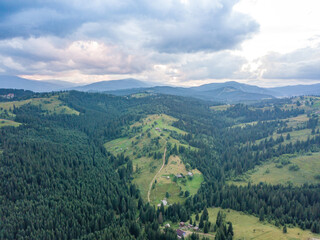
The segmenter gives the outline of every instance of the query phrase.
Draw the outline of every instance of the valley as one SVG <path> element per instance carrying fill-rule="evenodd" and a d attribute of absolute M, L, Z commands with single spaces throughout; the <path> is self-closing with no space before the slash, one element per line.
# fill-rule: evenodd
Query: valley
<path fill-rule="evenodd" d="M 116 1 L 110 0 L 78 1 L 0 0 L 0 240 L 264 240 L 320 240 L 320 0 L 301 1 L 221 0 Z"/>
<path fill-rule="evenodd" d="M 68 92 L 37 94 L 0 102 L 1 116 L 0 160 L 1 186 L 0 209 L 6 221 L 0 227 L 0 239 L 14 239 L 25 234 L 28 238 L 50 238 L 51 234 L 67 239 L 80 237 L 94 239 L 93 234 L 108 239 L 154 239 L 177 239 L 177 235 L 184 234 L 190 239 L 198 236 L 210 239 L 222 239 L 224 235 L 231 239 L 297 239 L 320 238 L 319 220 L 320 152 L 319 98 L 310 96 L 297 98 L 262 101 L 254 104 L 213 105 L 197 99 L 158 94 L 143 94 L 124 96 L 72 91 Z M 32 223 L 18 217 L 20 212 L 25 212 L 26 219 L 33 219 Z M 30 230 L 36 223 L 37 229 Z"/>

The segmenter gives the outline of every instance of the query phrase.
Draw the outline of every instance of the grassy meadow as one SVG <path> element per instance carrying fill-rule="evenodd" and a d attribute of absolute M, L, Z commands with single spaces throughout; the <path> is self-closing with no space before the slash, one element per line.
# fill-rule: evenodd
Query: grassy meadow
<path fill-rule="evenodd" d="M 168 163 L 161 171 L 157 177 L 157 182 L 151 192 L 151 202 L 156 205 L 160 203 L 160 201 L 166 198 L 166 192 L 168 192 L 170 196 L 167 200 L 169 204 L 180 202 L 184 202 L 186 198 L 184 194 L 186 190 L 192 195 L 196 193 L 200 187 L 204 179 L 200 171 L 196 169 L 190 170 L 193 174 L 192 179 L 188 177 L 182 178 L 176 178 L 175 182 L 175 175 L 180 174 L 186 177 L 188 172 L 185 166 L 181 159 L 177 156 L 170 156 Z M 183 195 L 179 195 L 181 191 L 183 191 Z"/>
<path fill-rule="evenodd" d="M 190 147 L 169 136 L 172 131 L 178 134 L 185 134 L 187 133 L 171 125 L 178 119 L 176 119 L 164 114 L 160 115 L 150 115 L 146 118 L 141 120 L 130 126 L 129 133 L 127 136 L 108 142 L 104 145 L 106 149 L 114 155 L 123 154 L 129 157 L 133 161 L 134 173 L 134 178 L 133 182 L 138 185 L 144 199 L 147 200 L 147 195 L 150 183 L 161 167 L 163 162 L 163 155 L 166 144 L 169 143 L 173 146 L 175 144 L 178 146 Z M 173 182 L 173 176 L 180 173 L 187 174 L 187 172 L 183 163 L 178 156 L 170 156 L 168 163 L 157 176 L 157 182 L 151 192 L 150 199 L 153 204 L 159 204 L 160 200 L 164 199 L 166 192 L 169 192 L 171 196 L 171 202 L 179 202 L 184 201 L 185 198 L 179 197 L 180 189 L 184 191 L 188 190 L 192 194 L 194 194 L 200 186 L 203 179 L 202 175 L 199 171 L 195 171 L 194 180 L 184 184 Z M 159 154 L 158 158 L 153 157 L 154 153 Z M 165 176 L 170 176 L 168 180 Z"/>
<path fill-rule="evenodd" d="M 212 106 L 209 108 L 215 111 L 224 111 L 228 109 L 228 108 L 232 106 L 233 105 L 219 105 L 215 106 Z"/>
<path fill-rule="evenodd" d="M 232 222 L 235 240 L 247 240 L 251 239 L 260 240 L 308 240 L 313 238 L 318 239 L 320 238 L 320 234 L 314 234 L 307 230 L 303 230 L 299 228 L 295 227 L 287 226 L 287 233 L 283 233 L 282 226 L 278 227 L 266 221 L 260 222 L 258 217 L 241 212 L 229 209 L 213 208 L 208 208 L 209 220 L 214 227 L 219 210 L 225 215 L 225 222 Z M 214 239 L 213 235 L 215 235 L 212 228 L 211 231 L 205 236 L 210 239 Z M 195 220 L 195 213 L 192 217 L 193 223 Z"/>
<path fill-rule="evenodd" d="M 19 108 L 24 105 L 29 104 L 36 106 L 40 106 L 41 109 L 48 112 L 48 114 L 74 114 L 79 115 L 79 112 L 67 106 L 62 102 L 58 99 L 58 96 L 51 96 L 53 97 L 45 98 L 34 98 L 26 100 L 21 101 L 1 102 L 0 105 L 0 111 L 4 111 L 5 110 L 11 113 L 12 116 L 14 116 L 11 111 L 15 108 Z"/>
<path fill-rule="evenodd" d="M 305 155 L 288 157 L 282 156 L 264 164 L 256 167 L 252 170 L 249 171 L 238 178 L 238 181 L 230 181 L 229 183 L 240 185 L 245 185 L 249 182 L 256 184 L 263 182 L 271 184 L 292 184 L 297 186 L 302 185 L 306 183 L 313 184 L 320 184 L 320 152 L 315 153 L 309 153 Z M 292 166 L 298 166 L 299 170 L 292 170 Z M 289 164 L 280 164 L 284 161 L 289 161 Z"/>
<path fill-rule="evenodd" d="M 16 127 L 20 126 L 22 124 L 11 120 L 4 119 L 0 119 L 0 128 L 3 127 L 11 126 Z"/>
<path fill-rule="evenodd" d="M 219 208 L 208 208 L 209 216 L 209 221 L 215 223 L 217 215 L 219 210 L 223 211 L 226 215 L 226 221 L 231 221 L 233 226 L 234 234 L 234 239 L 239 240 L 253 239 L 258 240 L 281 240 L 279 239 L 288 240 L 300 240 L 298 239 L 306 240 L 313 237 L 318 238 L 320 237 L 320 235 L 313 234 L 309 231 L 305 231 L 298 228 L 292 228 L 288 227 L 288 231 L 285 235 L 282 231 L 282 228 L 274 226 L 275 225 L 265 222 L 260 222 L 257 217 L 240 212 L 232 210 L 228 210 Z"/>

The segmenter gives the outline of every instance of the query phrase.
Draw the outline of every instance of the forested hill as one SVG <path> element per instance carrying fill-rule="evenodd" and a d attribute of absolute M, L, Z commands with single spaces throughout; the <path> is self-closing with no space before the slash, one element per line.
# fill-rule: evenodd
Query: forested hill
<path fill-rule="evenodd" d="M 22 100 L 0 102 L 0 239 L 177 239 L 177 230 L 179 221 L 188 222 L 216 239 L 232 239 L 234 235 L 232 224 L 219 215 L 215 223 L 209 217 L 207 208 L 214 207 L 229 208 L 257 216 L 272 225 L 298 227 L 316 233 L 320 232 L 320 183 L 316 178 L 314 184 L 296 185 L 274 185 L 249 183 L 245 187 L 227 183 L 255 168 L 281 156 L 291 154 L 311 154 L 320 150 L 320 139 L 317 110 L 318 98 L 298 99 L 289 99 L 265 103 L 261 106 L 232 105 L 216 106 L 196 99 L 157 94 L 121 97 L 111 95 L 71 91 L 58 93 L 46 93 L 34 95 L 24 95 Z M 176 119 L 173 126 L 186 134 L 170 132 L 170 137 L 190 147 L 166 145 L 167 155 L 178 156 L 192 169 L 199 169 L 205 179 L 197 193 L 186 197 L 185 201 L 166 206 L 157 207 L 143 201 L 138 185 L 133 182 L 133 173 L 138 169 L 131 164 L 133 160 L 121 154 L 115 155 L 103 146 L 107 142 L 128 136 L 130 127 L 148 116 L 158 114 L 165 114 Z M 295 131 L 303 131 L 309 134 L 307 138 L 297 141 L 292 141 L 286 136 L 291 132 L 293 140 Z M 302 116 L 305 122 L 299 125 L 293 125 L 293 120 Z M 201 237 L 190 233 L 190 239 L 198 239 Z M 132 128 L 139 134 L 142 128 Z M 164 227 L 164 223 L 170 223 L 172 227 Z"/>

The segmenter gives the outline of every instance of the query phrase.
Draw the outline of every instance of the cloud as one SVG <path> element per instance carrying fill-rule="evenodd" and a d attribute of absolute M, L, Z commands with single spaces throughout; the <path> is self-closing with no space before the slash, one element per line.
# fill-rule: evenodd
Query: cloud
<path fill-rule="evenodd" d="M 247 78 L 251 75 L 247 70 L 243 70 L 243 66 L 247 64 L 247 60 L 240 56 L 235 55 L 230 51 L 222 51 L 215 53 L 209 53 L 175 54 L 175 58 L 161 63 L 162 58 L 165 58 L 167 55 L 172 56 L 172 54 L 156 54 L 153 58 L 154 62 L 152 67 L 143 72 L 143 77 L 154 82 L 161 82 L 165 79 L 166 84 L 181 85 L 195 84 L 212 82 L 213 80 L 232 79 L 242 79 Z"/>
<path fill-rule="evenodd" d="M 286 54 L 272 53 L 267 55 L 261 59 L 262 64 L 259 70 L 262 72 L 262 77 L 266 79 L 289 79 L 320 80 L 320 44 L 313 47 L 302 48 Z"/>
<path fill-rule="evenodd" d="M 18 0 L 2 0 L 0 4 L 0 38 L 5 39 L 20 37 L 26 38 L 35 37 L 54 36 L 71 38 L 82 33 L 82 37 L 102 39 L 116 44 L 120 43 L 127 45 L 133 44 L 139 47 L 156 49 L 156 51 L 170 53 L 186 53 L 202 51 L 216 51 L 234 48 L 258 30 L 258 24 L 248 16 L 233 11 L 233 7 L 239 0 L 201 0 L 195 1 L 165 0 L 158 1 L 140 0 L 135 1 L 131 0 L 116 1 L 112 0 L 107 1 L 97 0 L 88 1 L 80 0 L 62 1 L 64 0 L 46 1 L 34 0 L 30 1 Z"/>
<path fill-rule="evenodd" d="M 80 73 L 92 75 L 93 74 L 97 75 L 102 74 L 128 74 L 139 73 L 147 68 L 147 62 L 144 56 L 134 55 L 129 53 L 114 45 L 107 45 L 102 42 L 94 41 L 68 41 L 57 38 L 31 38 L 27 39 L 15 38 L 16 39 L 0 41 L 0 57 L 2 60 L 0 63 L 0 68 L 6 69 L 6 73 L 27 74 L 51 74 L 57 72 L 79 71 Z"/>
<path fill-rule="evenodd" d="M 231 11 L 236 1 L 190 1 L 190 3 L 179 8 L 184 13 L 176 18 L 168 19 L 164 22 L 158 21 L 153 21 L 147 22 L 145 28 L 150 30 L 154 38 L 150 40 L 149 45 L 157 49 L 161 52 L 176 53 L 186 52 L 189 53 L 202 51 L 211 52 L 235 48 L 246 39 L 250 38 L 258 29 L 258 24 L 245 15 Z"/>
<path fill-rule="evenodd" d="M 121 1 L 111 0 L 29 0 L 1 0 L 0 5 L 0 68 L 2 73 L 16 75 L 37 75 L 50 76 L 78 73 L 74 76 L 85 75 L 136 75 L 161 80 L 168 76 L 173 82 L 194 79 L 232 77 L 239 67 L 244 59 L 232 56 L 224 50 L 237 48 L 245 39 L 249 38 L 258 31 L 259 25 L 252 19 L 246 15 L 233 11 L 234 6 L 239 0 L 163 0 L 159 1 L 139 0 L 125 0 Z"/>
<path fill-rule="evenodd" d="M 229 51 L 221 51 L 223 52 L 214 53 L 207 55 L 202 54 L 198 56 L 198 60 L 192 60 L 193 57 L 181 66 L 181 70 L 184 74 L 184 80 L 193 80 L 214 79 L 237 78 L 242 78 L 243 74 L 241 71 L 242 66 L 247 62 L 245 58 L 233 54 Z"/>

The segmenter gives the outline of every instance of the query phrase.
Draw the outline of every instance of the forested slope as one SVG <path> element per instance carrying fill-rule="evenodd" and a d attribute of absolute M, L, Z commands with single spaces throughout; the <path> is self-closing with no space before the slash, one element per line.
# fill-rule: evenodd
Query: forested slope
<path fill-rule="evenodd" d="M 228 180 L 232 179 L 275 157 L 285 154 L 315 152 L 320 150 L 320 136 L 315 131 L 318 127 L 317 116 L 310 112 L 308 124 L 304 128 L 314 129 L 314 134 L 304 141 L 286 142 L 280 137 L 276 139 L 271 138 L 275 132 L 289 128 L 285 119 L 305 114 L 306 109 L 296 108 L 284 108 L 284 101 L 272 102 L 273 106 L 261 110 L 261 106 L 250 107 L 238 104 L 218 112 L 210 109 L 212 104 L 190 98 L 162 95 L 152 95 L 139 98 L 131 97 L 117 97 L 103 94 L 83 93 L 73 91 L 53 94 L 36 94 L 35 98 L 57 98 L 65 106 L 80 114 L 65 114 L 61 112 L 50 112 L 41 105 L 25 104 L 8 110 L 4 116 L 12 119 L 21 125 L 14 127 L 0 127 L 0 239 L 177 239 L 176 232 L 169 228 L 164 229 L 161 225 L 165 222 L 176 223 L 180 221 L 189 222 L 192 215 L 202 212 L 207 207 L 230 208 L 256 215 L 278 226 L 293 225 L 319 234 L 320 198 L 320 185 L 288 186 L 283 185 L 251 184 L 241 187 L 227 184 Z M 189 134 L 174 133 L 174 138 L 191 146 L 187 148 L 182 145 L 168 149 L 167 155 L 179 155 L 184 163 L 200 170 L 205 179 L 196 195 L 187 198 L 184 204 L 173 204 L 167 207 L 154 208 L 142 200 L 138 185 L 132 184 L 133 168 L 131 158 L 109 153 L 103 146 L 106 142 L 122 137 L 126 137 L 128 127 L 151 114 L 166 114 L 177 119 L 173 125 Z M 226 225 L 216 227 L 210 223 L 210 219 L 202 217 L 209 232 L 217 231 L 220 240 Z M 237 125 L 256 120 L 256 123 L 237 128 Z M 33 96 L 23 96 L 25 100 Z"/>

